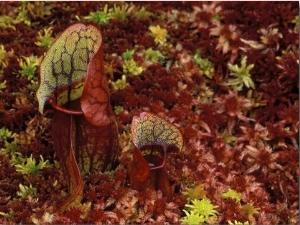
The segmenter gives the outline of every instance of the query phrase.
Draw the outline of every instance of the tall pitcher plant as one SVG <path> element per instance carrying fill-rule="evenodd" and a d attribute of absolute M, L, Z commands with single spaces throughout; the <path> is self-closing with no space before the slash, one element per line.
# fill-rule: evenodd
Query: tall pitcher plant
<path fill-rule="evenodd" d="M 104 74 L 102 46 L 102 37 L 100 31 L 95 27 L 91 25 L 87 26 L 83 24 L 75 24 L 66 29 L 56 40 L 52 45 L 46 54 L 40 66 L 40 80 L 39 87 L 36 94 L 39 104 L 39 109 L 40 113 L 44 114 L 46 108 L 50 106 L 54 109 L 54 114 L 52 124 L 52 134 L 54 146 L 63 172 L 67 180 L 70 196 L 61 206 L 60 209 L 64 210 L 70 206 L 75 205 L 80 203 L 82 198 L 84 185 L 82 176 L 93 171 L 102 171 L 111 169 L 116 160 L 117 154 L 119 150 L 117 128 L 113 112 L 110 105 L 107 79 Z"/>

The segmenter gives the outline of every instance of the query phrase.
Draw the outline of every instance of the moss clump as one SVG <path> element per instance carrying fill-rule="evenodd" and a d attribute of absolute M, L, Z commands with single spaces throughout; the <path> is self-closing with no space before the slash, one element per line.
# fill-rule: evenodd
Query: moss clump
<path fill-rule="evenodd" d="M 248 88 L 250 88 L 255 89 L 255 85 L 251 78 L 250 70 L 253 69 L 254 65 L 254 64 L 247 65 L 247 56 L 244 56 L 241 61 L 241 66 L 230 64 L 232 63 L 228 63 L 228 67 L 232 73 L 229 74 L 235 78 L 230 78 L 228 81 L 228 85 L 229 85 L 234 89 L 238 91 L 241 91 L 244 85 Z"/>
<path fill-rule="evenodd" d="M 197 199 L 191 200 L 191 204 L 185 204 L 186 208 L 189 208 L 189 211 L 184 210 L 184 211 L 186 215 L 180 220 L 183 222 L 190 224 L 194 224 L 208 222 L 217 222 L 217 216 L 218 212 L 215 210 L 218 206 L 213 205 L 209 199 L 205 198 L 204 198 L 200 200 Z"/>
<path fill-rule="evenodd" d="M 226 199 L 228 198 L 236 200 L 238 202 L 240 202 L 241 198 L 241 193 L 238 192 L 232 189 L 227 190 L 229 191 L 223 193 L 221 196 Z"/>
<path fill-rule="evenodd" d="M 130 75 L 134 75 L 136 76 L 140 75 L 143 71 L 143 68 L 139 66 L 138 65 L 136 61 L 132 58 L 135 51 L 133 50 L 127 50 L 127 51 L 123 53 L 123 57 L 124 61 L 123 66 L 122 66 L 124 74 L 128 76 Z"/>
<path fill-rule="evenodd" d="M 155 26 L 153 26 L 153 25 L 149 27 L 150 32 L 151 30 L 151 35 L 154 39 L 154 42 L 157 44 L 162 45 L 166 44 L 167 40 L 167 30 L 163 28 L 162 29 L 159 25 Z"/>

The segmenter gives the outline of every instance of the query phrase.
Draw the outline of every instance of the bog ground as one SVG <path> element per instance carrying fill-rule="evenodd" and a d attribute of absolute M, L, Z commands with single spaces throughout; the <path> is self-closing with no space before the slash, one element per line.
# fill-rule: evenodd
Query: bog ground
<path fill-rule="evenodd" d="M 168 224 L 298 224 L 299 220 L 299 129 L 299 14 L 299 4 L 295 2 L 71 2 L 0 2 L 0 11 L 0 223 L 53 224 L 135 224 L 139 223 Z M 62 212 L 57 209 L 70 196 L 66 175 L 63 171 L 53 144 L 52 121 L 54 110 L 48 105 L 44 116 L 39 112 L 36 91 L 39 85 L 39 69 L 42 59 L 55 39 L 66 29 L 76 23 L 91 24 L 99 29 L 103 38 L 104 74 L 107 78 L 111 104 L 118 128 L 118 141 L 120 148 L 115 167 L 107 171 L 94 171 L 83 175 L 84 187 L 82 201 Z M 167 152 L 164 171 L 170 185 L 171 195 L 167 196 L 155 179 L 150 180 L 144 188 L 133 188 L 130 172 L 134 166 L 141 165 L 132 141 L 131 124 L 134 116 L 138 116 L 143 112 L 150 112 L 178 128 L 183 138 L 183 151 Z"/>

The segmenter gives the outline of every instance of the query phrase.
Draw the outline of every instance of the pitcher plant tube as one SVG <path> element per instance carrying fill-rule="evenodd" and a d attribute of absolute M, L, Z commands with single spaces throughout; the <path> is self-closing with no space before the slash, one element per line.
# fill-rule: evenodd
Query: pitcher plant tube
<path fill-rule="evenodd" d="M 113 167 L 119 150 L 118 139 L 118 133 L 113 111 L 110 104 L 107 79 L 104 74 L 102 46 L 102 37 L 100 31 L 95 27 L 91 25 L 87 26 L 83 24 L 74 24 L 65 30 L 56 40 L 52 45 L 46 54 L 40 66 L 40 83 L 36 94 L 39 104 L 39 111 L 43 114 L 50 104 L 54 110 L 54 114 L 52 124 L 52 136 L 55 149 L 60 162 L 61 167 L 68 183 L 69 192 L 71 196 L 61 205 L 60 209 L 63 210 L 80 203 L 82 198 L 84 185 L 83 180 L 84 175 L 91 172 L 108 170 Z"/>
<path fill-rule="evenodd" d="M 139 117 L 133 117 L 131 126 L 132 138 L 133 143 L 135 146 L 133 158 L 133 164 L 130 173 L 130 181 L 133 189 L 144 189 L 147 187 L 153 187 L 161 190 L 168 199 L 172 199 L 172 192 L 167 172 L 165 167 L 167 151 L 181 151 L 183 147 L 183 138 L 178 128 L 165 120 L 157 116 L 147 112 L 142 112 Z"/>

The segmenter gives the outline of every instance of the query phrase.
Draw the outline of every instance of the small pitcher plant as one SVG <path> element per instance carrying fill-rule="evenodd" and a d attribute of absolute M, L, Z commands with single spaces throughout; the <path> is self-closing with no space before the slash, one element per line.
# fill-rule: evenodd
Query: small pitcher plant
<path fill-rule="evenodd" d="M 170 183 L 165 166 L 167 154 L 168 151 L 181 151 L 183 147 L 183 138 L 178 128 L 165 120 L 157 116 L 147 112 L 142 112 L 139 117 L 134 117 L 131 124 L 132 140 L 135 147 L 133 157 L 133 162 L 130 174 L 130 181 L 133 188 L 139 190 L 148 187 L 153 187 L 156 189 L 160 189 L 167 198 L 171 200 L 172 198 L 172 192 Z"/>

